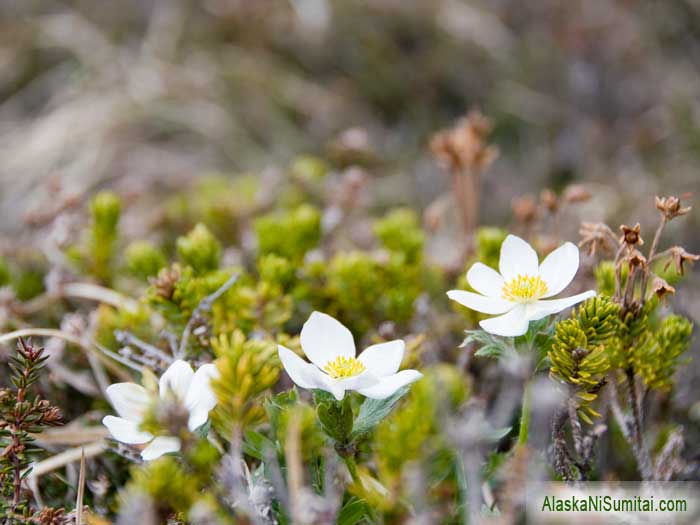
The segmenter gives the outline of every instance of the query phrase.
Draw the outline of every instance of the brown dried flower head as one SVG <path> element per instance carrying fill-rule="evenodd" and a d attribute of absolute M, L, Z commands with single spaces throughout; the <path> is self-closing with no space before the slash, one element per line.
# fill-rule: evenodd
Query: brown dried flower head
<path fill-rule="evenodd" d="M 562 197 L 565 202 L 570 204 L 575 203 L 585 202 L 591 199 L 591 194 L 583 185 L 577 184 L 569 185 L 564 192 Z"/>
<path fill-rule="evenodd" d="M 471 110 L 467 116 L 462 118 L 451 128 L 437 132 L 432 138 L 430 144 L 431 151 L 441 165 L 453 172 L 470 171 L 480 172 L 487 168 L 495 159 L 498 153 L 497 148 L 488 145 L 486 139 L 492 128 L 491 121 L 477 110 Z"/>
<path fill-rule="evenodd" d="M 175 264 L 169 268 L 168 267 L 161 269 L 156 278 L 150 278 L 150 284 L 156 289 L 156 294 L 163 298 L 168 300 L 172 298 L 175 288 L 176 283 L 178 282 L 181 276 L 181 271 L 179 265 Z"/>
<path fill-rule="evenodd" d="M 631 272 L 638 267 L 642 269 L 645 269 L 647 265 L 647 260 L 645 256 L 638 250 L 634 249 L 630 254 L 627 259 L 629 266 L 630 273 Z"/>
<path fill-rule="evenodd" d="M 544 189 L 540 195 L 540 199 L 545 208 L 551 213 L 556 213 L 559 207 L 558 199 L 556 195 L 553 191 L 549 189 Z"/>
<path fill-rule="evenodd" d="M 651 287 L 651 293 L 655 295 L 660 299 L 665 300 L 667 296 L 676 292 L 675 288 L 666 281 L 660 277 L 656 276 L 652 282 Z"/>
<path fill-rule="evenodd" d="M 625 243 L 628 247 L 639 246 L 643 245 L 644 242 L 640 234 L 641 227 L 638 222 L 634 227 L 630 227 L 626 225 L 621 225 L 620 229 L 623 235 L 620 239 L 620 243 Z"/>
<path fill-rule="evenodd" d="M 511 206 L 514 218 L 518 223 L 529 224 L 533 222 L 537 217 L 537 204 L 534 197 L 530 193 L 522 196 L 514 198 L 512 201 Z"/>
<path fill-rule="evenodd" d="M 599 250 L 605 253 L 609 253 L 613 251 L 616 243 L 616 236 L 608 225 L 601 223 L 582 222 L 579 232 L 583 239 L 579 242 L 579 247 L 587 250 L 588 255 L 594 255 Z"/>
<path fill-rule="evenodd" d="M 655 196 L 655 202 L 656 208 L 661 212 L 664 217 L 668 220 L 687 214 L 692 208 L 690 206 L 686 207 L 681 207 L 681 203 L 680 198 L 672 196 L 660 198 L 661 197 Z"/>
<path fill-rule="evenodd" d="M 700 255 L 688 253 L 682 246 L 675 246 L 669 249 L 670 258 L 663 269 L 667 270 L 670 265 L 674 264 L 676 270 L 679 274 L 684 275 L 684 265 L 688 262 L 691 266 L 700 259 Z"/>
<path fill-rule="evenodd" d="M 41 525 L 61 525 L 68 522 L 68 518 L 65 514 L 65 511 L 62 509 L 55 509 L 47 507 L 43 507 L 36 516 L 36 521 Z"/>

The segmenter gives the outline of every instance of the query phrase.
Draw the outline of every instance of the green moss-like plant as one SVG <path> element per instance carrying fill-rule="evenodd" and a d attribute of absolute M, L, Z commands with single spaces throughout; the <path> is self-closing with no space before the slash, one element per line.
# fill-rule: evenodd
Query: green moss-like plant
<path fill-rule="evenodd" d="M 220 264 L 221 252 L 221 246 L 219 242 L 204 224 L 199 223 L 186 235 L 178 238 L 176 244 L 178 255 L 183 264 L 187 265 L 193 268 L 195 274 L 200 275 L 218 269 Z"/>
<path fill-rule="evenodd" d="M 591 417 L 599 417 L 599 414 L 589 405 L 597 398 L 597 394 L 611 365 L 606 344 L 614 334 L 618 324 L 619 306 L 602 295 L 588 300 L 571 314 L 570 318 L 559 322 L 555 329 L 554 341 L 548 355 L 551 362 L 550 375 L 555 380 L 567 384 L 578 399 L 579 416 L 586 422 L 592 423 Z"/>
<path fill-rule="evenodd" d="M 292 211 L 281 214 L 270 214 L 257 219 L 253 225 L 257 236 L 259 255 L 275 254 L 286 258 L 296 263 L 300 262 L 308 251 L 316 246 L 320 239 L 321 231 L 320 214 L 317 209 L 309 205 L 301 205 Z"/>
<path fill-rule="evenodd" d="M 229 335 L 222 334 L 212 340 L 212 348 L 217 358 L 216 362 L 220 375 L 212 384 L 219 403 L 211 414 L 212 423 L 219 434 L 226 439 L 231 439 L 234 429 L 241 431 L 248 427 L 254 427 L 264 420 L 265 412 L 261 402 L 264 394 L 277 382 L 280 371 L 276 345 L 272 340 L 247 340 L 242 332 L 236 331 Z"/>
<path fill-rule="evenodd" d="M 128 245 L 125 251 L 125 260 L 128 272 L 144 280 L 157 274 L 161 269 L 167 265 L 167 261 L 163 252 L 150 241 L 135 241 Z"/>

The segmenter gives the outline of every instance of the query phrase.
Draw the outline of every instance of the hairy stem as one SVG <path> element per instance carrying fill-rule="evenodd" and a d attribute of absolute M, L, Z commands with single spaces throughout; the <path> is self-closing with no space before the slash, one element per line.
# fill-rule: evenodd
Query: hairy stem
<path fill-rule="evenodd" d="M 526 381 L 524 385 L 522 402 L 521 417 L 518 440 L 518 444 L 522 446 L 526 445 L 528 440 L 531 415 L 531 389 L 530 382 Z"/>

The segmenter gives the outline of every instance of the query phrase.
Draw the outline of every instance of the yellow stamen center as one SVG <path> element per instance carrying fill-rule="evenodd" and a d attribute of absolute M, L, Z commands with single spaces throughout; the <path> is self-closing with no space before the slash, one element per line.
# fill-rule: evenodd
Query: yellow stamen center
<path fill-rule="evenodd" d="M 348 358 L 340 356 L 333 361 L 329 361 L 323 369 L 334 379 L 341 379 L 355 376 L 361 373 L 365 370 L 365 366 L 358 360 L 352 357 Z"/>
<path fill-rule="evenodd" d="M 531 276 L 518 274 L 518 276 L 505 283 L 502 289 L 502 298 L 510 301 L 523 303 L 535 301 L 545 295 L 548 290 L 546 283 L 538 276 Z"/>

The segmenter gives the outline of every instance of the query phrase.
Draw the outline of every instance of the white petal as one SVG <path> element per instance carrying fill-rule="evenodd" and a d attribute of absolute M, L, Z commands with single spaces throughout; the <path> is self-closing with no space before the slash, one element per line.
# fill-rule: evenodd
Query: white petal
<path fill-rule="evenodd" d="M 122 418 L 109 415 L 103 418 L 102 423 L 106 426 L 113 438 L 120 442 L 127 444 L 143 444 L 153 440 L 153 434 L 139 430 L 139 423 Z"/>
<path fill-rule="evenodd" d="M 447 292 L 449 298 L 473 310 L 488 314 L 501 314 L 514 308 L 515 304 L 502 298 L 484 296 L 470 292 L 459 290 L 452 290 Z"/>
<path fill-rule="evenodd" d="M 341 388 L 344 390 L 357 390 L 370 387 L 375 385 L 381 380 L 370 371 L 366 370 L 360 374 L 351 377 L 340 379 L 327 378 L 331 381 L 326 381 L 334 388 Z"/>
<path fill-rule="evenodd" d="M 497 271 L 481 263 L 478 262 L 473 264 L 467 273 L 467 281 L 472 288 L 483 295 L 491 297 L 501 297 L 502 291 L 504 284 L 504 279 Z"/>
<path fill-rule="evenodd" d="M 115 383 L 106 388 L 106 394 L 110 402 L 120 416 L 130 421 L 140 423 L 143 419 L 145 413 L 148 409 L 151 402 L 151 397 L 146 389 L 139 385 L 132 383 Z"/>
<path fill-rule="evenodd" d="M 544 260 L 539 268 L 539 276 L 544 280 L 547 285 L 547 293 L 542 297 L 550 297 L 558 294 L 572 281 L 579 267 L 579 248 L 570 242 L 568 242 L 551 252 Z"/>
<path fill-rule="evenodd" d="M 215 364 L 205 364 L 195 372 L 189 387 L 185 401 L 185 405 L 190 413 L 188 424 L 188 428 L 192 431 L 204 424 L 207 421 L 209 412 L 215 407 L 217 400 L 216 396 L 211 386 L 212 379 L 219 377 L 219 372 Z"/>
<path fill-rule="evenodd" d="M 399 368 L 404 354 L 405 343 L 401 340 L 394 340 L 388 342 L 372 345 L 366 348 L 360 355 L 358 359 L 365 367 L 375 375 L 380 377 L 395 374 Z"/>
<path fill-rule="evenodd" d="M 314 311 L 304 325 L 301 331 L 300 338 L 302 349 L 311 362 L 321 369 L 329 362 L 340 356 L 355 358 L 355 345 L 351 332 L 338 321 L 329 315 Z"/>
<path fill-rule="evenodd" d="M 303 388 L 309 389 L 322 388 L 327 390 L 327 386 L 324 376 L 327 376 L 320 369 L 313 364 L 306 362 L 291 350 L 281 345 L 278 345 L 278 354 L 285 370 L 294 383 Z"/>
<path fill-rule="evenodd" d="M 384 399 L 391 396 L 402 387 L 416 381 L 422 377 L 421 373 L 415 370 L 404 370 L 390 376 L 380 378 L 380 381 L 374 386 L 358 390 L 359 393 L 369 398 L 378 399 Z"/>
<path fill-rule="evenodd" d="M 345 390 L 340 384 L 336 383 L 335 384 L 331 383 L 328 387 L 324 389 L 333 394 L 336 400 L 340 401 L 344 400 Z"/>
<path fill-rule="evenodd" d="M 518 276 L 517 274 L 533 276 L 538 276 L 538 258 L 534 249 L 525 240 L 513 235 L 508 235 L 501 246 L 499 265 L 500 272 L 504 279 L 508 281 Z"/>
<path fill-rule="evenodd" d="M 192 368 L 187 362 L 181 360 L 177 360 L 164 372 L 159 381 L 159 385 L 160 397 L 163 398 L 167 396 L 169 392 L 175 395 L 179 400 L 184 401 L 186 397 L 190 384 L 194 375 Z"/>
<path fill-rule="evenodd" d="M 566 298 L 550 300 L 541 300 L 527 306 L 527 311 L 526 315 L 529 320 L 538 320 L 552 314 L 560 312 L 567 308 L 583 301 L 596 295 L 595 290 L 591 290 Z"/>
<path fill-rule="evenodd" d="M 156 459 L 165 454 L 176 452 L 180 450 L 181 446 L 180 439 L 173 437 L 156 437 L 141 453 L 141 457 L 146 461 L 150 461 Z"/>
<path fill-rule="evenodd" d="M 527 317 L 524 305 L 518 305 L 512 310 L 504 315 L 480 321 L 480 326 L 486 331 L 495 335 L 510 337 L 522 335 L 527 332 L 529 321 Z"/>

